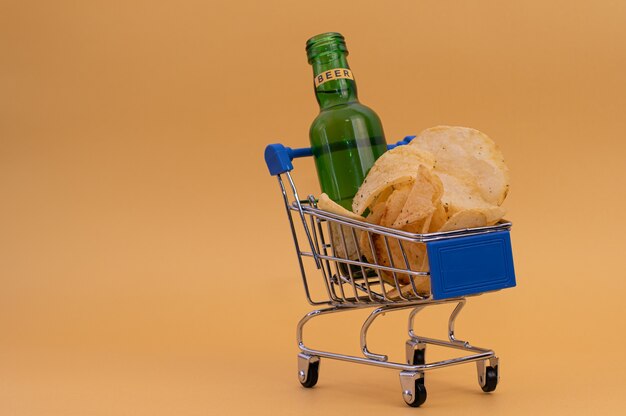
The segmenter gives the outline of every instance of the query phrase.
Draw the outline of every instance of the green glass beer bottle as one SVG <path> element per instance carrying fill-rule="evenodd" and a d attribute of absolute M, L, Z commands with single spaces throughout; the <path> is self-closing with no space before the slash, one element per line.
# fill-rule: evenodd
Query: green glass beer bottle
<path fill-rule="evenodd" d="M 315 94 L 320 107 L 320 112 L 310 127 L 310 142 L 322 191 L 328 194 L 330 198 L 348 210 L 352 210 L 352 200 L 373 164 L 387 149 L 383 130 L 380 119 L 374 111 L 359 102 L 355 80 L 346 59 L 348 52 L 343 36 L 338 33 L 330 32 L 311 37 L 306 44 L 308 62 L 313 66 Z"/>

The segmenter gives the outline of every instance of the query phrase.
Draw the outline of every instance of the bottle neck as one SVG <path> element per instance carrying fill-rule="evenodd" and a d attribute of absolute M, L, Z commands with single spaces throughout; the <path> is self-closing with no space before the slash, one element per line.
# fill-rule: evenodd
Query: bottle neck
<path fill-rule="evenodd" d="M 340 53 L 333 53 L 331 54 L 325 54 L 315 58 L 311 62 L 313 68 L 314 78 L 314 85 L 316 97 L 321 110 L 324 110 L 337 105 L 358 102 L 357 88 L 353 76 L 346 59 L 346 54 Z"/>

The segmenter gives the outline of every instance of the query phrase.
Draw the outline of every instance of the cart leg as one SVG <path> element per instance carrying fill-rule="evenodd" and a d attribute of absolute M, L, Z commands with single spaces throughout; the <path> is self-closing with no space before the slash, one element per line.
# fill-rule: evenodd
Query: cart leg
<path fill-rule="evenodd" d="M 489 358 L 489 365 L 487 365 L 487 360 L 476 361 L 478 377 L 478 381 L 480 386 L 484 392 L 491 392 L 495 390 L 498 383 L 500 374 L 499 371 L 499 358 L 494 356 L 495 357 Z"/>
<path fill-rule="evenodd" d="M 406 360 L 409 365 L 425 365 L 425 359 L 426 343 L 425 343 L 418 340 L 410 339 L 406 343 Z"/>
<path fill-rule="evenodd" d="M 427 395 L 426 389 L 424 383 L 424 372 L 401 371 L 400 374 L 400 381 L 404 400 L 410 407 L 418 407 L 426 401 Z"/>
<path fill-rule="evenodd" d="M 320 359 L 319 357 L 300 353 L 298 356 L 298 375 L 300 383 L 305 387 L 310 388 L 316 385 L 318 380 Z"/>

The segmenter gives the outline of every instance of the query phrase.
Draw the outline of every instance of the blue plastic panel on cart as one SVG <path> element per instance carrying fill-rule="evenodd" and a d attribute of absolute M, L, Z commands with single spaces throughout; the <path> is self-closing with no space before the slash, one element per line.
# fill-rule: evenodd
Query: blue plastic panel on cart
<path fill-rule="evenodd" d="M 484 234 L 436 241 L 427 243 L 431 277 L 431 290 L 434 299 L 443 299 L 479 293 L 512 287 L 516 286 L 509 230 Z"/>

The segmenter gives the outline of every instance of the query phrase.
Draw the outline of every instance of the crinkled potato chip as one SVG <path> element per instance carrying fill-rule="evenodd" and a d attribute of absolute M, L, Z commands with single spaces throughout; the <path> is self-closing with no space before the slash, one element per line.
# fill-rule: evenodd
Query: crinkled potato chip
<path fill-rule="evenodd" d="M 440 199 L 443 192 L 443 186 L 439 178 L 431 173 L 429 169 L 422 165 L 418 168 L 418 172 L 413 185 L 413 186 L 399 214 L 391 226 L 394 228 L 401 228 L 406 227 L 427 217 L 433 213 L 436 208 L 436 204 Z"/>
<path fill-rule="evenodd" d="M 477 194 L 486 202 L 492 205 L 500 205 L 505 198 L 509 187 L 509 173 L 502 154 L 493 140 L 483 133 L 475 129 L 463 127 L 439 126 L 425 130 L 412 140 L 409 147 L 415 147 L 431 153 L 436 160 L 434 169 L 437 174 L 444 173 L 454 177 L 476 189 Z M 445 181 L 442 177 L 445 193 L 449 193 Z M 448 199 L 444 195 L 444 200 Z"/>
<path fill-rule="evenodd" d="M 389 227 L 401 210 L 409 193 L 413 182 L 413 178 L 407 178 L 405 181 L 389 187 L 383 191 L 376 200 L 370 214 L 365 220 L 370 223 Z M 359 245 L 361 251 L 369 261 L 373 262 L 374 258 L 369 239 L 368 233 L 364 232 L 360 236 Z M 372 244 L 376 245 L 376 240 L 379 234 L 372 234 Z"/>
<path fill-rule="evenodd" d="M 476 209 L 471 209 L 458 212 L 448 219 L 446 223 L 440 228 L 440 232 L 464 229 L 469 228 L 482 227 L 487 225 L 487 217 L 483 211 Z"/>
<path fill-rule="evenodd" d="M 385 210 L 379 224 L 386 227 L 391 227 L 395 223 L 396 219 L 402 210 L 412 189 L 410 181 L 409 183 L 405 183 L 399 186 L 394 186 L 394 189 L 390 196 L 386 199 Z"/>
<path fill-rule="evenodd" d="M 371 233 L 369 237 L 366 232 L 361 235 L 361 250 L 366 256 L 369 261 L 383 266 L 404 269 L 408 267 L 412 270 L 419 270 L 423 263 L 426 252 L 424 244 L 405 241 L 401 243 L 395 238 L 386 238 L 381 234 Z M 368 220 L 375 220 L 380 225 L 388 227 L 395 222 L 406 203 L 409 195 L 415 185 L 406 184 L 394 190 L 387 200 L 376 204 Z M 396 278 L 399 284 L 410 284 L 410 275 L 398 272 L 394 273 L 387 271 L 381 271 L 381 275 L 386 282 L 396 287 Z M 420 293 L 425 293 L 429 284 L 427 277 L 417 276 L 414 280 Z M 418 232 L 424 232 L 430 222 L 430 215 L 419 222 L 412 222 L 411 227 L 419 227 Z M 371 249 L 372 244 L 374 248 L 374 254 Z"/>
<path fill-rule="evenodd" d="M 377 219 L 377 224 L 388 227 L 393 223 L 403 207 L 410 190 L 410 186 L 406 184 L 394 190 L 384 203 L 382 202 L 377 203 L 373 212 L 377 212 L 377 207 L 382 207 L 382 214 Z M 362 240 L 366 247 L 361 247 L 369 261 L 377 263 L 384 266 L 391 267 L 391 264 L 383 236 L 372 232 L 371 237 L 366 236 Z M 371 247 L 372 243 L 374 247 L 374 253 L 372 253 Z M 392 238 L 387 240 L 396 240 Z"/>
<path fill-rule="evenodd" d="M 375 163 L 369 172 L 354 198 L 352 208 L 355 213 L 361 215 L 367 208 L 371 206 L 379 195 L 389 187 L 415 177 L 420 165 L 425 165 L 431 168 L 434 164 L 434 159 L 431 154 L 416 147 L 406 146 L 399 146 L 384 153 Z"/>
<path fill-rule="evenodd" d="M 372 234 L 368 232 L 362 232 L 359 238 L 359 246 L 362 254 L 367 258 L 369 262 L 374 263 L 374 258 L 372 252 L 373 238 L 370 244 L 370 239 Z M 378 225 L 385 211 L 386 201 L 380 201 L 374 205 L 370 211 L 370 214 L 366 217 L 366 222 Z"/>
<path fill-rule="evenodd" d="M 471 184 L 460 180 L 456 177 L 445 173 L 437 173 L 443 184 L 444 194 L 442 197 L 442 202 L 449 218 L 459 212 L 474 209 L 483 211 L 488 215 L 487 222 L 493 224 L 503 217 L 505 213 L 505 209 L 489 203 L 483 200 L 476 188 Z"/>
<path fill-rule="evenodd" d="M 364 218 L 346 209 L 332 200 L 328 196 L 326 193 L 322 193 L 318 199 L 317 206 L 318 208 L 331 213 L 347 217 L 355 220 L 364 221 Z"/>
<path fill-rule="evenodd" d="M 352 260 L 359 260 L 357 246 L 361 231 L 355 228 L 356 240 L 352 232 L 353 228 L 345 225 L 340 226 L 334 222 L 330 222 L 330 226 L 333 246 L 335 256 Z M 327 194 L 322 193 L 318 199 L 317 207 L 322 210 L 349 218 L 354 220 L 365 221 L 363 217 L 357 215 L 341 206 L 330 199 Z"/>
<path fill-rule="evenodd" d="M 432 215 L 428 230 L 425 232 L 435 232 L 439 230 L 445 223 L 448 219 L 448 215 L 443 205 L 440 201 L 437 205 L 435 210 Z"/>
<path fill-rule="evenodd" d="M 440 203 L 440 199 L 443 193 L 443 186 L 440 180 L 424 165 L 418 165 L 418 170 L 411 179 L 383 190 L 378 198 L 367 221 L 375 223 L 382 226 L 402 229 L 409 232 L 424 233 L 428 231 L 433 215 Z M 361 236 L 360 243 L 361 251 L 370 262 L 389 267 L 404 269 L 408 267 L 415 271 L 423 271 L 426 255 L 426 248 L 424 244 L 404 241 L 401 246 L 398 240 L 394 238 L 388 238 L 385 242 L 385 237 L 375 233 L 368 234 L 364 232 Z M 394 280 L 394 274 L 388 271 L 382 271 L 381 275 L 386 282 L 396 288 L 396 278 L 399 284 L 409 284 L 411 276 L 405 273 L 397 272 Z M 415 276 L 413 278 L 419 293 L 426 293 L 429 289 L 429 277 Z M 402 214 L 405 218 L 400 225 L 398 220 Z M 392 189 L 388 197 L 382 194 L 388 193 Z"/>

